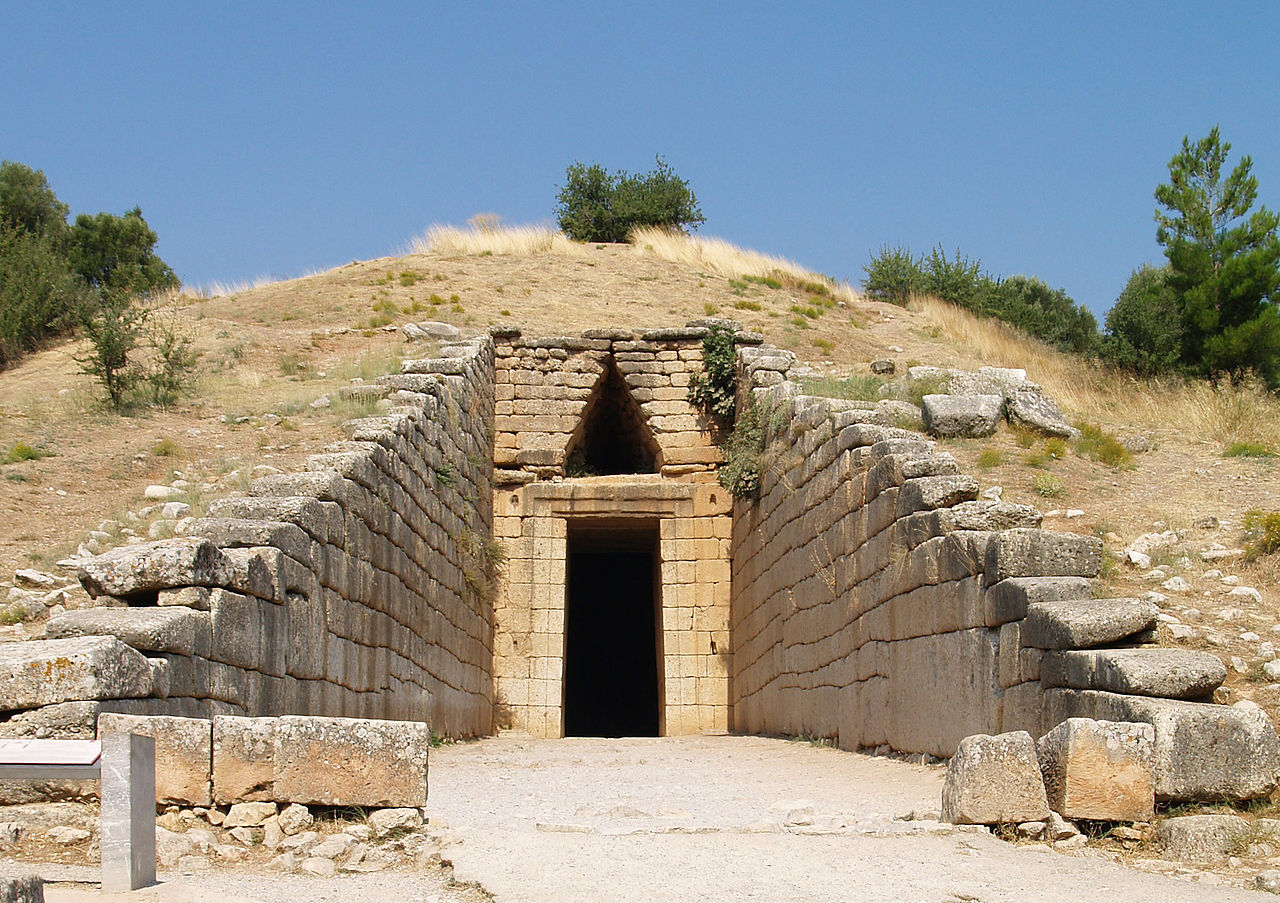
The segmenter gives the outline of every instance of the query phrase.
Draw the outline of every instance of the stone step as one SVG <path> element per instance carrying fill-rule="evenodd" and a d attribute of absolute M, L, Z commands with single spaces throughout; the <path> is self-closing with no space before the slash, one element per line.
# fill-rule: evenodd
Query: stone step
<path fill-rule="evenodd" d="M 1022 645 L 1042 649 L 1082 649 L 1113 644 L 1154 628 L 1159 610 L 1154 603 L 1133 599 L 1084 599 L 1072 601 L 1041 602 L 1029 605 L 1021 633 Z"/>
<path fill-rule="evenodd" d="M 1171 802 L 1258 798 L 1270 793 L 1280 772 L 1280 740 L 1267 714 L 1255 704 L 1243 702 L 1230 706 L 1117 694 L 1101 691 L 1054 688 L 1045 691 L 1044 724 L 1050 728 L 1073 716 L 1108 721 L 1151 723 L 1155 730 L 1153 753 L 1157 801 Z"/>
<path fill-rule="evenodd" d="M 1220 659 L 1209 653 L 1177 649 L 1148 648 L 1144 649 L 1076 650 L 1047 650 L 1041 661 L 1041 681 L 1044 686 L 1107 691 L 1115 693 L 1189 700 L 1207 700 L 1226 678 L 1226 668 Z"/>

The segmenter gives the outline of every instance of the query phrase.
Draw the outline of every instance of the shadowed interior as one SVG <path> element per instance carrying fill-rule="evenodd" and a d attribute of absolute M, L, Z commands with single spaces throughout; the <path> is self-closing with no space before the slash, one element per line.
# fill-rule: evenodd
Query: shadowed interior
<path fill-rule="evenodd" d="M 658 646 L 658 535 L 656 521 L 609 521 L 569 525 L 568 542 L 567 599 L 564 678 L 564 730 L 566 736 L 624 737 L 660 735 L 660 650 Z"/>
<path fill-rule="evenodd" d="M 566 447 L 566 466 L 570 476 L 654 473 L 658 446 L 645 420 L 645 416 L 629 390 L 612 357 L 610 357 L 583 413 L 581 422 Z"/>

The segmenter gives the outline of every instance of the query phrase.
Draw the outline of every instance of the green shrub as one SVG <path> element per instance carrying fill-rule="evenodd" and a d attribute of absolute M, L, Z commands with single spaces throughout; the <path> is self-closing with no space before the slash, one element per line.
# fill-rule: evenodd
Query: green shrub
<path fill-rule="evenodd" d="M 1075 425 L 1081 432 L 1075 443 L 1075 453 L 1114 468 L 1125 467 L 1131 465 L 1133 456 L 1114 435 L 1106 432 L 1100 427 L 1094 424 L 1082 422 Z"/>
<path fill-rule="evenodd" d="M 4 465 L 35 460 L 52 455 L 52 453 L 40 448 L 34 447 L 22 441 L 18 441 L 11 446 L 3 461 Z"/>
<path fill-rule="evenodd" d="M 877 253 L 873 254 L 868 264 L 863 268 L 866 275 L 863 285 L 865 293 L 874 300 L 905 306 L 913 295 L 924 291 L 925 279 L 920 260 L 900 246 L 883 245 Z"/>
<path fill-rule="evenodd" d="M 561 230 L 572 239 L 585 242 L 623 242 L 634 227 L 651 226 L 682 231 L 687 227 L 695 228 L 705 220 L 686 181 L 678 177 L 659 155 L 654 170 L 644 175 L 631 174 L 622 169 L 611 176 L 600 166 L 575 163 L 566 169 L 566 183 L 557 194 L 557 222 Z"/>
<path fill-rule="evenodd" d="M 1223 453 L 1223 457 L 1277 458 L 1277 452 L 1269 446 L 1262 443 L 1247 441 L 1237 441 L 1227 446 Z"/>
<path fill-rule="evenodd" d="M 1145 376 L 1154 376 L 1174 372 L 1178 367 L 1183 341 L 1183 326 L 1175 295 L 1167 281 L 1167 270 L 1145 265 L 1132 273 L 1125 287 L 1105 319 L 1105 333 L 1100 345 L 1100 355 L 1108 364 Z"/>
<path fill-rule="evenodd" d="M 167 437 L 158 440 L 151 450 L 152 455 L 158 457 L 181 457 L 181 449 L 175 441 Z"/>
<path fill-rule="evenodd" d="M 743 275 L 742 282 L 751 283 L 767 287 L 775 290 L 783 288 L 783 282 L 780 280 L 771 276 L 761 276 Z"/>
<path fill-rule="evenodd" d="M 8 228 L 0 228 L 0 368 L 12 365 L 25 353 L 35 350 L 47 339 L 70 330 L 87 300 L 87 289 L 52 240 L 43 236 Z"/>
<path fill-rule="evenodd" d="M 734 331 L 721 327 L 711 327 L 703 340 L 703 371 L 692 375 L 687 395 L 689 402 L 703 409 L 726 429 L 734 424 L 735 413 L 737 378 L 736 373 L 736 344 Z"/>
<path fill-rule="evenodd" d="M 980 261 L 966 257 L 957 248 L 953 258 L 948 258 L 944 250 L 938 244 L 922 262 L 924 292 L 979 313 L 984 305 L 983 295 L 990 294 L 991 281 L 981 273 Z"/>
<path fill-rule="evenodd" d="M 1268 555 L 1280 550 L 1280 512 L 1265 512 L 1258 510 L 1249 510 L 1244 516 L 1244 537 L 1247 556 L 1252 560 L 1264 555 Z"/>
<path fill-rule="evenodd" d="M 1095 350 L 1098 341 L 1097 323 L 1092 313 L 1069 297 L 1062 289 L 1053 289 L 1036 277 L 1013 276 L 995 283 L 980 294 L 978 313 L 997 318 L 1062 351 L 1084 354 Z"/>
<path fill-rule="evenodd" d="M 724 458 L 717 475 L 718 482 L 737 499 L 751 499 L 757 497 L 760 486 L 760 473 L 764 444 L 764 415 L 759 405 L 753 400 L 746 405 L 737 419 L 732 431 L 721 445 Z"/>
<path fill-rule="evenodd" d="M 734 308 L 739 310 L 760 311 L 762 310 L 762 305 L 758 302 L 750 300 L 740 300 L 734 303 Z"/>
<path fill-rule="evenodd" d="M 1035 492 L 1045 498 L 1057 498 L 1065 495 L 1065 484 L 1061 477 L 1048 473 L 1042 473 L 1036 475 L 1031 486 Z"/>

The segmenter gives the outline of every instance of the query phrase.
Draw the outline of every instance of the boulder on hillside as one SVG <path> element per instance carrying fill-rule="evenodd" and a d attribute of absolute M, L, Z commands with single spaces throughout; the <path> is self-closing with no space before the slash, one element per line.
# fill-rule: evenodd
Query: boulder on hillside
<path fill-rule="evenodd" d="M 930 394 L 923 397 L 922 402 L 923 421 L 926 431 L 933 435 L 951 438 L 973 438 L 990 436 L 994 433 L 1003 410 L 1003 397 L 999 395 L 975 395 L 967 396 Z"/>

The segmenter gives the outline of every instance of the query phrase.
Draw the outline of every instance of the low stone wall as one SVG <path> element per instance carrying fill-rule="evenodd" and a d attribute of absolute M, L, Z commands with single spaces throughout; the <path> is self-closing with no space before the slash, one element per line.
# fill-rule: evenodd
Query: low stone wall
<path fill-rule="evenodd" d="M 305 714 L 424 721 L 438 733 L 456 736 L 488 734 L 492 719 L 492 603 L 489 593 L 496 558 L 491 529 L 493 346 L 489 338 L 443 347 L 441 358 L 405 362 L 404 372 L 350 391 L 393 402 L 382 414 L 346 424 L 350 438 L 309 459 L 309 471 L 268 476 L 253 482 L 249 495 L 219 500 L 179 539 L 119 548 L 83 563 L 81 582 L 105 607 L 63 613 L 49 620 L 47 640 L 0 647 L 0 671 L 7 672 L 0 709 L 24 711 L 0 725 L 7 736 L 89 736 L 100 711 L 189 716 Z"/>

